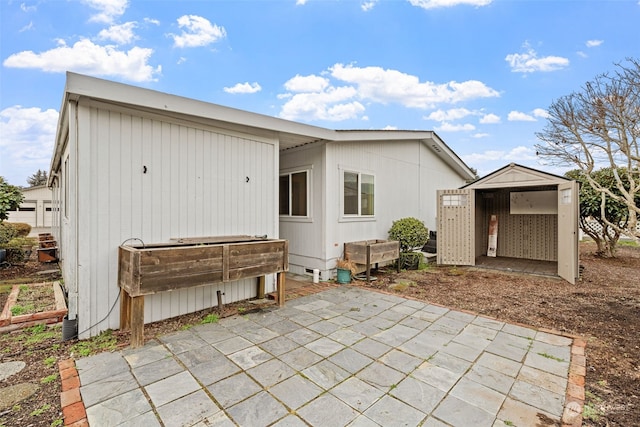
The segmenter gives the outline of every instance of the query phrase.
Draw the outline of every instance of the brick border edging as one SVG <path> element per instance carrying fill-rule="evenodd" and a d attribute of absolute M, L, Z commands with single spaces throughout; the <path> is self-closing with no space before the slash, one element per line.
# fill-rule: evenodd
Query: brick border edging
<path fill-rule="evenodd" d="M 64 421 L 64 426 L 81 427 L 89 427 L 85 407 L 80 394 L 80 379 L 76 368 L 74 359 L 61 360 L 58 364 L 62 384 L 60 397 L 61 405 Z"/>
<path fill-rule="evenodd" d="M 567 387 L 565 394 L 565 402 L 561 422 L 561 427 L 581 427 L 583 418 L 582 416 L 585 397 L 586 358 L 585 353 L 586 341 L 582 336 L 565 333 L 556 330 L 544 328 L 536 328 L 522 323 L 509 321 L 508 323 L 547 333 L 572 339 L 571 354 Z M 350 285 L 388 295 L 396 296 L 421 302 L 425 301 L 408 295 L 400 295 L 396 293 L 374 288 L 370 288 L 365 285 L 352 282 Z M 496 321 L 506 322 L 494 317 L 477 313 L 470 310 L 456 308 L 454 310 Z M 452 310 L 452 308 L 447 306 L 429 301 L 426 301 L 430 304 Z"/>

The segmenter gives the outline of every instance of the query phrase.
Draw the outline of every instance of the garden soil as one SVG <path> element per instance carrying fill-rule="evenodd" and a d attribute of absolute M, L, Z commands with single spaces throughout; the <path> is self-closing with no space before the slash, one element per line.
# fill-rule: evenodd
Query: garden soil
<path fill-rule="evenodd" d="M 640 247 L 621 246 L 615 259 L 596 258 L 594 243 L 581 243 L 582 278 L 575 286 L 558 279 L 461 267 L 432 266 L 426 270 L 396 273 L 392 270 L 377 272 L 377 280 L 369 284 L 354 281 L 355 286 L 370 287 L 408 297 L 493 317 L 503 321 L 556 330 L 562 333 L 582 336 L 586 341 L 586 406 L 583 426 L 640 426 Z M 57 328 L 41 328 L 18 332 L 0 334 L 0 362 L 23 361 L 27 364 L 22 371 L 0 382 L 0 392 L 7 387 L 28 383 L 38 385 L 38 390 L 33 395 L 8 408 L 0 408 L 0 426 L 49 426 L 62 425 L 60 402 L 60 384 L 57 361 L 72 357 L 127 348 L 129 334 L 111 331 L 94 340 L 61 342 L 61 329 Z M 37 273 L 53 269 L 51 264 L 40 264 L 33 260 L 22 266 L 0 269 L 0 307 L 3 307 L 11 287 L 2 285 L 50 280 L 56 275 Z M 146 339 L 198 323 L 214 309 L 144 326 Z M 247 311 L 248 303 L 226 305 L 222 317 Z M 409 286 L 390 286 L 401 280 Z"/>

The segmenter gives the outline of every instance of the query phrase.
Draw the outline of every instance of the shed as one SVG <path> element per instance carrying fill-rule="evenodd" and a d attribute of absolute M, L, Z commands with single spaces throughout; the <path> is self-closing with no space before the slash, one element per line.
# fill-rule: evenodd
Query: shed
<path fill-rule="evenodd" d="M 579 187 L 577 182 L 563 177 L 512 163 L 474 182 L 456 189 L 438 191 L 438 218 L 437 263 L 448 265 L 476 265 L 490 258 L 508 263 L 516 263 L 523 260 L 535 260 L 551 268 L 561 277 L 574 285 L 579 276 L 578 228 L 579 208 Z"/>
<path fill-rule="evenodd" d="M 52 194 L 51 189 L 44 185 L 32 187 L 21 189 L 24 199 L 17 209 L 8 212 L 8 222 L 21 222 L 29 224 L 33 228 L 47 228 L 51 227 L 52 215 Z"/>

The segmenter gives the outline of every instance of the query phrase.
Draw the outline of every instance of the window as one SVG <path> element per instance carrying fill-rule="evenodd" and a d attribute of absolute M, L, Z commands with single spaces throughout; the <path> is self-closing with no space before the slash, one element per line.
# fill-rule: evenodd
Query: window
<path fill-rule="evenodd" d="M 368 174 L 345 171 L 343 180 L 344 216 L 373 216 L 375 212 L 374 207 L 374 176 Z"/>
<path fill-rule="evenodd" d="M 442 195 L 442 205 L 445 206 L 466 206 L 467 202 L 467 197 L 466 195 L 456 194 L 444 194 L 446 195 Z"/>
<path fill-rule="evenodd" d="M 561 192 L 561 204 L 565 205 L 570 204 L 571 204 L 572 200 L 572 192 L 570 188 L 568 189 L 562 189 Z"/>
<path fill-rule="evenodd" d="M 64 187 L 64 214 L 66 218 L 69 218 L 69 178 L 70 174 L 69 173 L 69 156 L 67 156 L 64 163 L 64 179 L 63 183 Z"/>
<path fill-rule="evenodd" d="M 308 217 L 308 171 L 300 171 L 281 175 L 279 181 L 279 212 L 281 216 Z"/>

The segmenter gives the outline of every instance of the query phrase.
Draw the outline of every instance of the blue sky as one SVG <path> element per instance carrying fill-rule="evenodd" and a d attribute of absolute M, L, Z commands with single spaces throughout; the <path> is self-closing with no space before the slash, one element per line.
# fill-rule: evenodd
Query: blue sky
<path fill-rule="evenodd" d="M 558 174 L 565 170 L 543 165 L 535 156 L 536 133 L 546 125 L 546 110 L 553 101 L 576 90 L 599 74 L 612 70 L 627 57 L 639 58 L 640 1 L 636 0 L 601 1 L 401 0 L 255 0 L 196 1 L 76 0 L 0 0 L 0 173 L 13 185 L 26 185 L 26 179 L 38 169 L 48 170 L 67 70 L 263 114 L 335 129 L 381 129 L 434 130 L 469 165 L 484 175 L 513 161 Z"/>

